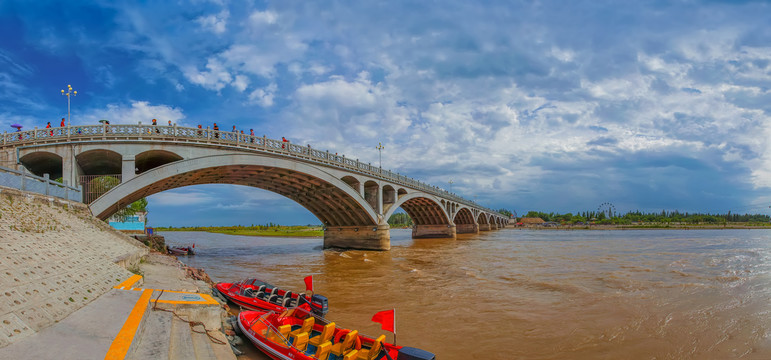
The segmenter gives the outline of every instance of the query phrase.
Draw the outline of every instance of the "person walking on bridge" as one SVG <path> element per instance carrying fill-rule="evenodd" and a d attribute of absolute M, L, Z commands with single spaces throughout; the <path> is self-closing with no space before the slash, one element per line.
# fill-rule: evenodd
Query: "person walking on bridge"
<path fill-rule="evenodd" d="M 64 116 L 61 120 L 60 127 L 65 127 L 65 119 Z"/>
<path fill-rule="evenodd" d="M 219 128 L 217 124 L 216 125 L 216 121 L 213 125 L 213 129 L 215 132 L 214 134 L 215 138 L 219 138 Z"/>
<path fill-rule="evenodd" d="M 46 127 L 47 129 L 51 128 L 51 123 L 49 122 L 48 121 Z M 50 131 L 50 136 L 53 136 L 53 130 Z"/>
<path fill-rule="evenodd" d="M 159 134 L 160 134 L 160 132 L 158 128 L 157 127 L 157 121 L 156 119 L 152 119 L 152 125 L 155 126 L 155 132 Z"/>

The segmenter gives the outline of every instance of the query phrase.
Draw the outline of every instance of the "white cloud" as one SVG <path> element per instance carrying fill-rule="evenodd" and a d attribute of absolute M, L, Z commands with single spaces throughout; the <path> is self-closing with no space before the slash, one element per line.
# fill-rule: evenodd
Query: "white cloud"
<path fill-rule="evenodd" d="M 152 195 L 147 199 L 152 205 L 177 207 L 190 206 L 199 206 L 216 203 L 220 199 L 209 192 L 202 189 L 186 189 L 173 189 Z"/>
<path fill-rule="evenodd" d="M 251 24 L 256 25 L 264 25 L 266 24 L 271 25 L 276 23 L 279 15 L 272 11 L 267 11 L 255 11 L 249 16 L 249 20 Z"/>
<path fill-rule="evenodd" d="M 194 20 L 204 28 L 216 34 L 223 34 L 226 30 L 227 25 L 227 21 L 230 15 L 226 9 L 217 14 L 200 17 Z"/>
<path fill-rule="evenodd" d="M 141 121 L 144 124 L 149 124 L 153 118 L 158 119 L 162 124 L 169 120 L 180 125 L 184 125 L 185 116 L 181 109 L 166 105 L 152 105 L 146 101 L 132 101 L 129 106 L 122 104 L 110 104 L 104 109 L 94 109 L 80 117 L 72 117 L 73 124 L 97 124 L 98 120 L 104 119 L 108 120 L 113 124 L 136 124 Z"/>
<path fill-rule="evenodd" d="M 219 91 L 232 82 L 233 78 L 228 70 L 220 61 L 215 58 L 209 58 L 205 67 L 207 69 L 201 72 L 196 68 L 191 66 L 183 69 L 184 74 L 192 83 L 197 84 L 209 89 Z"/>
<path fill-rule="evenodd" d="M 270 107 L 273 105 L 273 101 L 274 95 L 277 89 L 277 84 L 273 83 L 268 86 L 269 87 L 261 88 L 255 90 L 249 94 L 249 101 L 252 103 L 257 104 L 263 107 Z"/>

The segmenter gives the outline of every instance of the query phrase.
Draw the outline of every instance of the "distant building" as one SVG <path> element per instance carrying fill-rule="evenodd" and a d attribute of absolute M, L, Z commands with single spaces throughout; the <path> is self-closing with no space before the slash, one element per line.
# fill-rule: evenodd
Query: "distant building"
<path fill-rule="evenodd" d="M 120 216 L 114 216 L 109 219 L 109 225 L 118 230 L 125 233 L 130 234 L 145 234 L 145 224 L 147 212 L 140 212 L 133 215 L 118 217 Z"/>

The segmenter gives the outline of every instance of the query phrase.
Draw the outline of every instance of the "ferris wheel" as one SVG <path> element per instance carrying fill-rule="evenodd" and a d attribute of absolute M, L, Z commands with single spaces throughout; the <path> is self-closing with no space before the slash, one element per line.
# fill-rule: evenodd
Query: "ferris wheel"
<path fill-rule="evenodd" d="M 608 202 L 603 202 L 605 203 L 600 204 L 597 211 L 599 215 L 600 213 L 605 214 L 606 218 L 610 219 L 611 218 L 615 216 L 617 212 L 615 207 L 612 203 Z"/>

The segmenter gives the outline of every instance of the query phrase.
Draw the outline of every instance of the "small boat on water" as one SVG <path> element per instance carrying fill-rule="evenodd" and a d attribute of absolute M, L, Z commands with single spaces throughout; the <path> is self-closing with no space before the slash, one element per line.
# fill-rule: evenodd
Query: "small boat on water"
<path fill-rule="evenodd" d="M 375 338 L 360 334 L 355 330 L 337 327 L 335 323 L 315 316 L 302 306 L 281 312 L 263 311 L 242 311 L 238 316 L 238 326 L 242 333 L 259 349 L 271 358 L 278 360 L 381 360 L 435 360 L 435 355 L 427 351 L 415 348 L 399 346 L 385 342 L 385 334 Z"/>
<path fill-rule="evenodd" d="M 324 317 L 328 311 L 328 299 L 324 296 L 317 294 L 309 296 L 305 293 L 295 293 L 289 290 L 280 289 L 276 286 L 255 278 L 250 278 L 234 283 L 217 283 L 214 288 L 230 301 L 250 310 L 255 310 L 281 312 L 289 308 L 307 304 L 313 313 L 320 317 Z"/>
<path fill-rule="evenodd" d="M 174 255 L 180 256 L 189 255 L 195 255 L 195 246 L 194 244 L 191 246 L 184 247 L 180 246 L 167 246 L 167 250 L 169 254 Z"/>

